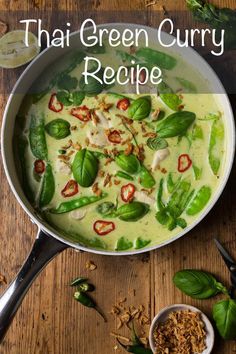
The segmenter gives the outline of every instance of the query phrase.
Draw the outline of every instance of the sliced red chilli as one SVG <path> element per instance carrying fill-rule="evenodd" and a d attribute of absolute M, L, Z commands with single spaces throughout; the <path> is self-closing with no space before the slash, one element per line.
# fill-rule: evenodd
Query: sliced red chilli
<path fill-rule="evenodd" d="M 94 224 L 93 227 L 94 231 L 99 235 L 102 236 L 106 235 L 111 232 L 115 229 L 115 224 L 113 222 L 101 220 L 97 220 Z"/>
<path fill-rule="evenodd" d="M 128 98 L 122 98 L 124 99 L 120 99 L 117 103 L 116 107 L 121 110 L 126 111 L 130 105 L 130 102 Z"/>
<path fill-rule="evenodd" d="M 122 186 L 121 191 L 121 197 L 124 202 L 128 202 L 132 201 L 132 200 L 134 196 L 135 190 L 136 190 L 134 185 L 132 183 L 128 183 L 127 185 Z"/>
<path fill-rule="evenodd" d="M 85 106 L 81 106 L 73 108 L 72 107 L 71 114 L 72 115 L 77 118 L 84 122 L 91 120 L 91 114 L 90 110 L 87 106 L 83 105 Z"/>
<path fill-rule="evenodd" d="M 63 104 L 57 100 L 56 93 L 55 93 L 53 94 L 52 94 L 49 101 L 48 108 L 52 111 L 57 113 L 62 111 L 63 107 Z"/>
<path fill-rule="evenodd" d="M 45 169 L 45 164 L 43 160 L 39 159 L 40 160 L 36 160 L 34 163 L 34 170 L 37 174 L 41 174 L 44 173 Z"/>
<path fill-rule="evenodd" d="M 182 173 L 186 171 L 190 168 L 192 164 L 192 160 L 190 158 L 188 154 L 183 154 L 179 156 L 178 161 L 178 171 Z"/>
<path fill-rule="evenodd" d="M 61 192 L 62 196 L 65 197 L 69 197 L 73 196 L 78 193 L 78 185 L 76 181 L 74 180 L 69 180 L 67 184 L 65 186 Z"/>

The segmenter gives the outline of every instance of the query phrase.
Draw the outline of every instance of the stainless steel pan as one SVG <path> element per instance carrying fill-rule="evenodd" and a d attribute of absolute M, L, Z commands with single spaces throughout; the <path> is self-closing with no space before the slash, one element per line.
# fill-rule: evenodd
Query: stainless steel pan
<path fill-rule="evenodd" d="M 30 218 L 38 227 L 38 234 L 32 249 L 21 270 L 0 299 L 0 340 L 4 337 L 5 333 L 13 318 L 28 289 L 35 278 L 43 268 L 54 256 L 68 247 L 73 247 L 77 249 L 107 255 L 124 255 L 135 254 L 154 249 L 162 246 L 173 241 L 182 236 L 199 223 L 206 215 L 213 206 L 221 194 L 229 176 L 231 169 L 234 155 L 235 137 L 235 130 L 233 116 L 230 104 L 227 96 L 218 78 L 209 66 L 196 52 L 191 49 L 187 49 L 187 56 L 185 59 L 197 68 L 201 68 L 202 75 L 205 75 L 209 80 L 214 91 L 223 93 L 218 97 L 224 109 L 227 120 L 226 130 L 228 147 L 224 175 L 221 183 L 210 204 L 204 213 L 196 222 L 173 238 L 164 243 L 139 251 L 135 250 L 117 253 L 109 251 L 102 251 L 95 249 L 85 247 L 55 230 L 37 214 L 26 198 L 24 194 L 16 172 L 16 168 L 13 155 L 13 134 L 16 115 L 20 106 L 22 99 L 38 76 L 57 58 L 72 49 L 81 47 L 79 36 L 79 31 L 71 35 L 70 42 L 70 48 L 60 49 L 55 47 L 51 47 L 40 54 L 25 70 L 17 82 L 8 100 L 4 114 L 2 128 L 2 155 L 4 167 L 7 179 L 16 198 Z M 138 27 L 143 28 L 145 27 L 129 24 L 109 24 L 100 26 L 100 28 L 113 28 L 115 27 L 121 31 L 127 28 L 133 29 Z M 155 43 L 156 39 L 156 30 L 148 27 L 146 27 L 151 42 Z M 181 49 L 175 46 L 174 51 L 181 53 Z M 170 39 L 170 35 L 165 35 L 166 39 Z M 86 31 L 91 31 L 91 29 L 86 29 Z"/>

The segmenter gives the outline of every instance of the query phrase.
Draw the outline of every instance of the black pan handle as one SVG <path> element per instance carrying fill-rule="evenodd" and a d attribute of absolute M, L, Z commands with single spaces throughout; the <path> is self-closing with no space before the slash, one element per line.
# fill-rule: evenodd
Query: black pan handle
<path fill-rule="evenodd" d="M 14 316 L 22 301 L 29 288 L 34 280 L 41 271 L 49 262 L 53 258 L 59 253 L 69 246 L 52 237 L 39 230 L 35 241 L 31 251 L 21 269 L 13 281 L 2 295 L 0 298 L 0 342 L 2 341 Z"/>

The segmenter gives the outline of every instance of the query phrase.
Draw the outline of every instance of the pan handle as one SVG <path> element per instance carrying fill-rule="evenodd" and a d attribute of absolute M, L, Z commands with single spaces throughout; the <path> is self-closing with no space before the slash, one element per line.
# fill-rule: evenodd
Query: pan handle
<path fill-rule="evenodd" d="M 0 298 L 0 342 L 2 341 L 7 331 L 16 312 L 29 288 L 36 277 L 40 272 L 49 262 L 53 258 L 60 252 L 69 246 L 52 237 L 46 234 L 41 230 L 39 229 L 36 239 L 34 243 L 31 251 L 26 260 L 16 277 L 3 294 Z"/>

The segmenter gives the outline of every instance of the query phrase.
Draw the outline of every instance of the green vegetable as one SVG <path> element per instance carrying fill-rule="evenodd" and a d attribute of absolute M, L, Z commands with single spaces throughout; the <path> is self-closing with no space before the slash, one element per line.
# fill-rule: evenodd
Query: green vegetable
<path fill-rule="evenodd" d="M 160 94 L 160 97 L 163 102 L 170 108 L 174 111 L 179 111 L 180 107 L 180 106 L 182 103 L 182 99 L 177 94 L 173 93 L 163 93 L 165 94 Z"/>
<path fill-rule="evenodd" d="M 66 138 L 69 134 L 70 136 L 70 123 L 64 119 L 58 118 L 59 119 L 55 119 L 49 122 L 45 127 L 46 132 L 52 137 L 58 140 Z"/>
<path fill-rule="evenodd" d="M 139 177 L 141 186 L 143 186 L 145 188 L 152 188 L 155 184 L 156 183 L 154 178 L 148 170 L 144 165 L 142 165 L 140 166 Z"/>
<path fill-rule="evenodd" d="M 83 292 L 91 292 L 95 290 L 95 286 L 92 284 L 85 282 L 81 284 L 78 287 L 78 291 Z"/>
<path fill-rule="evenodd" d="M 74 91 L 72 94 L 72 100 L 74 105 L 77 106 L 81 105 L 85 97 L 85 93 L 81 91 Z"/>
<path fill-rule="evenodd" d="M 137 62 L 136 58 L 134 58 L 136 57 L 122 50 L 116 50 L 116 55 L 120 57 L 123 62 L 128 62 L 126 61 L 131 62 L 132 60 L 136 62 Z"/>
<path fill-rule="evenodd" d="M 28 142 L 26 138 L 24 136 L 20 136 L 18 137 L 17 138 L 17 151 L 19 158 L 20 165 L 21 171 L 22 184 L 23 190 L 27 198 L 30 202 L 33 202 L 34 200 L 34 194 L 35 194 L 31 187 L 29 182 L 27 173 L 26 154 L 26 150 L 28 146 Z"/>
<path fill-rule="evenodd" d="M 202 172 L 202 168 L 200 168 L 193 164 L 192 166 L 193 168 L 195 179 L 196 180 L 202 179 L 201 178 Z"/>
<path fill-rule="evenodd" d="M 99 196 L 94 195 L 90 196 L 85 196 L 65 202 L 60 203 L 58 207 L 53 209 L 50 209 L 50 212 L 54 214 L 59 214 L 69 212 L 76 209 L 83 207 L 92 203 L 94 203 L 106 197 L 108 193 L 104 193 Z"/>
<path fill-rule="evenodd" d="M 48 152 L 47 148 L 46 141 L 44 126 L 44 117 L 42 114 L 38 116 L 32 113 L 31 117 L 29 131 L 29 138 L 31 150 L 34 156 L 39 159 L 46 160 L 47 158 Z"/>
<path fill-rule="evenodd" d="M 176 66 L 177 60 L 173 57 L 165 53 L 152 49 L 144 47 L 139 49 L 135 53 L 138 58 L 142 58 L 143 59 L 148 63 L 159 67 L 163 69 L 170 70 L 174 68 Z"/>
<path fill-rule="evenodd" d="M 170 172 L 167 177 L 167 188 L 169 193 L 172 193 L 174 190 L 178 185 L 181 179 L 181 176 L 179 176 L 177 180 L 174 182 L 173 180 L 172 173 Z"/>
<path fill-rule="evenodd" d="M 107 214 L 116 208 L 115 204 L 111 202 L 106 201 L 102 203 L 97 206 L 96 209 L 97 212 L 102 215 L 106 215 Z"/>
<path fill-rule="evenodd" d="M 120 153 L 115 159 L 116 164 L 126 172 L 132 174 L 137 174 L 140 168 L 140 163 L 136 156 L 132 154 L 128 155 L 123 154 L 125 153 Z"/>
<path fill-rule="evenodd" d="M 149 96 L 144 96 L 146 97 L 141 97 L 133 101 L 129 107 L 127 113 L 129 118 L 133 119 L 134 120 L 141 120 L 149 116 L 151 109 L 151 101 Z"/>
<path fill-rule="evenodd" d="M 164 139 L 159 137 L 155 137 L 153 138 L 148 138 L 147 142 L 147 146 L 151 149 L 154 150 L 154 151 L 163 149 L 167 147 L 168 145 L 167 141 Z"/>
<path fill-rule="evenodd" d="M 219 8 L 205 0 L 186 0 L 187 4 L 189 8 L 192 12 L 196 20 L 209 24 L 216 31 L 216 35 L 220 35 L 221 30 L 224 29 L 225 31 L 225 39 L 224 41 L 226 49 L 236 49 L 236 37 L 235 33 L 236 17 L 236 11 L 228 8 Z"/>
<path fill-rule="evenodd" d="M 198 299 L 206 299 L 216 295 L 221 292 L 228 295 L 227 289 L 213 277 L 210 273 L 202 271 L 191 269 L 184 269 L 186 270 L 179 271 L 173 276 L 173 281 L 177 288 L 187 295 L 193 298 Z"/>
<path fill-rule="evenodd" d="M 76 153 L 75 157 L 72 164 L 72 169 L 73 175 L 75 179 L 78 183 L 80 185 L 83 187 L 87 187 L 91 186 L 96 178 L 98 171 L 98 160 L 92 152 L 86 149 L 82 149 Z"/>
<path fill-rule="evenodd" d="M 76 89 L 77 85 L 78 85 L 78 81 L 76 77 L 71 77 L 71 76 L 67 74 L 63 74 L 58 80 L 57 83 L 57 87 L 62 90 L 66 90 L 69 91 L 75 89 Z"/>
<path fill-rule="evenodd" d="M 177 226 L 181 227 L 183 229 L 187 227 L 187 223 L 185 219 L 181 218 L 177 218 L 176 221 Z"/>
<path fill-rule="evenodd" d="M 216 303 L 213 307 L 213 317 L 216 324 L 216 326 L 220 334 L 224 339 L 229 340 L 235 340 L 236 338 L 236 301 L 233 299 L 229 299 L 225 300 L 222 300 Z"/>
<path fill-rule="evenodd" d="M 160 182 L 157 194 L 157 205 L 159 209 L 160 210 L 161 210 L 165 209 L 165 205 L 163 201 L 162 202 L 163 188 L 164 181 L 163 177 L 160 181 Z"/>
<path fill-rule="evenodd" d="M 201 127 L 202 126 L 200 126 L 196 124 L 195 124 L 193 128 L 192 135 L 192 139 L 194 140 L 199 139 L 203 140 L 204 138 L 203 131 Z"/>
<path fill-rule="evenodd" d="M 214 173 L 216 176 L 218 172 L 220 167 L 221 157 L 223 148 L 224 134 L 224 127 L 220 119 L 217 119 L 213 121 L 211 130 L 209 146 L 208 153 L 209 162 L 213 173 Z"/>
<path fill-rule="evenodd" d="M 117 251 L 121 251 L 129 249 L 133 246 L 133 243 L 126 238 L 124 237 L 122 237 L 118 239 L 115 250 Z"/>
<path fill-rule="evenodd" d="M 193 190 L 189 193 L 191 187 L 191 183 L 186 181 L 181 181 L 176 189 L 172 194 L 167 205 L 167 208 L 170 214 L 175 218 L 179 217 L 182 214 L 190 200 L 193 194 Z"/>
<path fill-rule="evenodd" d="M 58 91 L 56 95 L 58 101 L 62 103 L 64 106 L 68 106 L 72 105 L 73 101 L 71 95 L 68 91 L 62 90 L 64 91 Z"/>
<path fill-rule="evenodd" d="M 146 348 L 140 340 L 135 331 L 134 325 L 132 321 L 132 335 L 131 339 L 132 345 L 126 345 L 122 344 L 117 338 L 118 343 L 128 352 L 136 354 L 152 354 L 152 351 L 148 348 Z"/>
<path fill-rule="evenodd" d="M 128 204 L 125 204 L 121 206 L 115 211 L 114 215 L 123 221 L 137 221 L 143 217 L 148 213 L 149 209 L 149 205 L 139 202 L 135 201 Z"/>
<path fill-rule="evenodd" d="M 196 117 L 195 113 L 190 112 L 186 111 L 182 111 L 171 114 L 167 117 L 159 122 L 157 125 L 156 131 L 158 132 L 158 136 L 162 138 L 168 138 L 177 136 L 181 136 L 185 134 L 190 126 L 192 125 Z"/>
<path fill-rule="evenodd" d="M 103 44 L 100 46 L 99 44 L 95 44 L 95 45 L 86 48 L 86 52 L 93 54 L 104 54 L 106 51 L 105 45 Z"/>
<path fill-rule="evenodd" d="M 122 171 L 117 171 L 115 175 L 117 177 L 123 178 L 129 180 L 133 181 L 134 179 L 132 176 Z"/>
<path fill-rule="evenodd" d="M 58 152 L 61 156 L 62 155 L 66 154 L 66 150 L 62 149 L 59 149 Z"/>
<path fill-rule="evenodd" d="M 186 211 L 187 214 L 190 215 L 194 215 L 198 213 L 205 207 L 209 200 L 211 196 L 211 188 L 207 186 L 202 186 L 198 191 L 189 205 Z"/>
<path fill-rule="evenodd" d="M 104 87 L 104 85 L 99 82 L 95 77 L 89 76 L 87 78 L 87 85 L 85 82 L 85 76 L 82 75 L 80 80 L 79 82 L 79 86 L 82 91 L 88 96 L 93 96 L 97 95 L 103 91 Z M 97 74 L 96 72 L 96 77 L 102 80 L 103 78 L 103 74 L 104 70 L 102 67 L 101 69 Z M 95 70 L 88 70 L 88 72 L 92 72 Z"/>
<path fill-rule="evenodd" d="M 40 208 L 44 207 L 48 204 L 49 204 L 52 199 L 55 192 L 55 182 L 53 174 L 51 165 L 48 164 L 46 167 L 43 178 L 41 191 L 39 199 L 39 206 Z"/>
<path fill-rule="evenodd" d="M 176 79 L 184 89 L 185 92 L 190 93 L 197 93 L 197 90 L 195 85 L 191 82 L 183 78 L 177 77 L 176 78 Z"/>
<path fill-rule="evenodd" d="M 76 278 L 72 281 L 71 280 L 70 286 L 73 286 L 71 287 L 79 285 L 87 281 L 89 279 L 81 277 L 78 277 Z"/>
<path fill-rule="evenodd" d="M 138 237 L 135 242 L 135 249 L 140 249 L 146 247 L 151 241 L 152 240 L 147 240 L 140 237 Z"/>
<path fill-rule="evenodd" d="M 101 311 L 97 306 L 93 299 L 86 294 L 86 293 L 79 291 L 78 291 L 74 293 L 74 296 L 75 300 L 79 302 L 83 305 L 87 307 L 95 309 L 102 317 L 104 320 L 105 323 L 106 321 L 106 319 L 104 315 Z"/>

